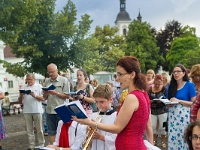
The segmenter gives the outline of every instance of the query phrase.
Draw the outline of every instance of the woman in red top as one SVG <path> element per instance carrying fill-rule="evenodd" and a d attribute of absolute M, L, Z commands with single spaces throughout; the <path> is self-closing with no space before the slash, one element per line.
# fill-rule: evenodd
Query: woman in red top
<path fill-rule="evenodd" d="M 114 124 L 106 124 L 94 122 L 89 119 L 78 119 L 74 116 L 73 119 L 82 124 L 84 124 L 109 132 L 114 133 L 118 133 L 115 144 L 117 150 L 145 150 L 147 149 L 144 144 L 143 135 L 146 129 L 146 135 L 149 142 L 153 145 L 153 137 L 150 116 L 150 101 L 147 93 L 146 92 L 148 88 L 146 77 L 141 73 L 140 66 L 138 59 L 131 56 L 127 56 L 122 58 L 118 61 L 116 69 L 117 75 L 117 81 L 119 82 L 122 89 L 128 88 L 129 93 L 126 97 L 119 110 L 116 120 Z"/>

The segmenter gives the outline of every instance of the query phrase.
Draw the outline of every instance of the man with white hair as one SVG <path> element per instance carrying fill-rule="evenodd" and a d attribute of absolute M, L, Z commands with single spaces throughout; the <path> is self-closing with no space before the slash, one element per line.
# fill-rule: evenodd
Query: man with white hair
<path fill-rule="evenodd" d="M 46 107 L 47 117 L 48 130 L 49 140 L 50 144 L 52 145 L 55 140 L 55 137 L 58 123 L 61 119 L 60 118 L 56 113 L 54 109 L 58 106 L 62 104 L 64 104 L 65 100 L 69 98 L 70 90 L 68 79 L 59 75 L 58 74 L 58 70 L 56 65 L 52 63 L 47 66 L 47 73 L 49 74 L 49 78 L 44 82 L 44 86 L 46 87 L 52 84 L 56 87 L 55 90 L 51 90 L 45 91 L 43 90 L 44 95 L 43 95 L 45 100 L 46 98 L 47 102 L 47 109 Z"/>
<path fill-rule="evenodd" d="M 25 91 L 31 90 L 31 93 L 20 93 L 18 100 L 22 103 L 23 100 L 23 111 L 25 120 L 26 128 L 28 136 L 29 144 L 29 149 L 27 150 L 34 150 L 35 146 L 35 139 L 33 121 L 37 130 L 38 146 L 40 147 L 44 147 L 45 139 L 44 140 L 43 129 L 42 115 L 43 113 L 42 102 L 44 99 L 42 93 L 42 85 L 35 83 L 35 75 L 31 73 L 30 73 L 26 75 L 26 80 L 27 84 L 23 85 L 21 89 Z"/>

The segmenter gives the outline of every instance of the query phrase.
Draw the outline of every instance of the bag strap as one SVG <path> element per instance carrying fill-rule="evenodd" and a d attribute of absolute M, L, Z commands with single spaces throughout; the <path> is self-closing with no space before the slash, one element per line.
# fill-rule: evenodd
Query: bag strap
<path fill-rule="evenodd" d="M 77 90 L 77 86 L 74 86 L 74 90 L 76 93 Z"/>
<path fill-rule="evenodd" d="M 90 84 L 87 84 L 86 87 L 86 91 L 89 95 L 90 98 Z M 77 91 L 77 86 L 74 86 L 74 91 Z"/>
<path fill-rule="evenodd" d="M 86 87 L 86 91 L 89 95 L 90 98 L 90 84 L 87 84 Z"/>

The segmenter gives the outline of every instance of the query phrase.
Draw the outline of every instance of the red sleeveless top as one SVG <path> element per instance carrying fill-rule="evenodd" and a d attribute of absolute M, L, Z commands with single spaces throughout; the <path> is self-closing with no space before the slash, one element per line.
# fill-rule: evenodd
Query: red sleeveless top
<path fill-rule="evenodd" d="M 134 94 L 137 98 L 139 102 L 139 106 L 137 111 L 133 112 L 133 114 L 129 122 L 125 128 L 118 134 L 115 142 L 116 150 L 147 150 L 146 145 L 145 147 L 144 142 L 143 135 L 146 128 L 146 125 L 149 118 L 150 110 L 150 101 L 147 93 L 139 90 L 135 90 L 128 94 Z M 120 110 L 119 108 L 119 110 L 118 113 Z M 123 106 L 123 103 L 122 104 Z"/>

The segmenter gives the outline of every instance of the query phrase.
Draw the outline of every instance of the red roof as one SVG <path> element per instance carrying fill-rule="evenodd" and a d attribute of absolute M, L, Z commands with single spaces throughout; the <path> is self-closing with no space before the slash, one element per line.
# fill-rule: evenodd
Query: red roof
<path fill-rule="evenodd" d="M 4 49 L 4 58 L 16 57 L 16 55 L 11 52 L 11 48 L 7 45 L 6 46 Z"/>

